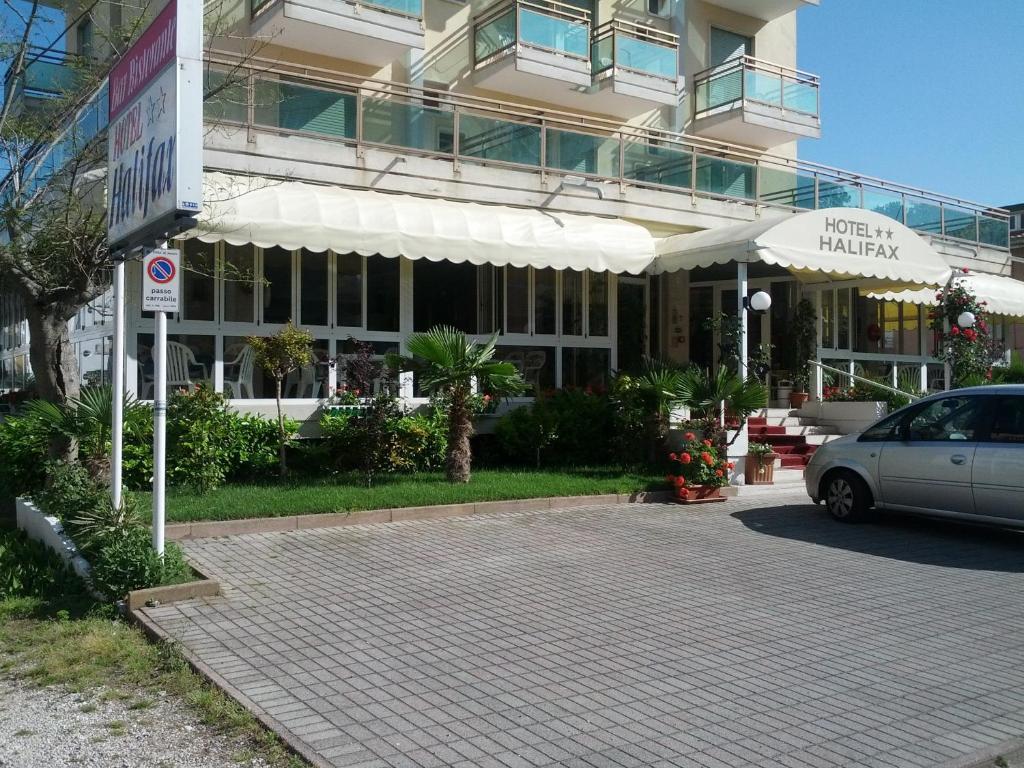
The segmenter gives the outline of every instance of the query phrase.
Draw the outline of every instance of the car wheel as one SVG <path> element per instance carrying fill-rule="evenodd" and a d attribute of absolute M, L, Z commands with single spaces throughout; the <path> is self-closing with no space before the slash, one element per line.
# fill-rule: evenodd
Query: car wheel
<path fill-rule="evenodd" d="M 824 497 L 827 510 L 834 519 L 843 522 L 853 523 L 866 521 L 870 518 L 872 501 L 870 492 L 867 486 L 859 476 L 850 472 L 837 472 L 826 478 Z"/>

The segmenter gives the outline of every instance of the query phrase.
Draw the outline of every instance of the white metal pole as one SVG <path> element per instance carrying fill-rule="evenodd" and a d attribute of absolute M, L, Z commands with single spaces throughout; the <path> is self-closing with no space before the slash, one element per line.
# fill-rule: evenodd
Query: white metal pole
<path fill-rule="evenodd" d="M 739 321 L 739 354 L 738 373 L 741 379 L 746 379 L 748 366 L 748 347 L 746 298 L 748 290 L 748 265 L 744 262 L 737 262 L 737 314 Z"/>
<path fill-rule="evenodd" d="M 153 491 L 153 546 L 157 553 L 162 556 L 164 552 L 165 510 L 166 406 L 166 313 L 162 311 L 155 312 L 156 328 L 154 343 L 154 384 Z"/>
<path fill-rule="evenodd" d="M 123 437 L 123 412 L 125 391 L 125 262 L 121 260 L 115 263 L 113 284 L 114 292 L 114 323 L 112 353 L 112 413 L 111 436 L 112 445 L 111 462 L 111 501 L 115 509 L 120 508 L 122 500 L 122 459 Z"/>

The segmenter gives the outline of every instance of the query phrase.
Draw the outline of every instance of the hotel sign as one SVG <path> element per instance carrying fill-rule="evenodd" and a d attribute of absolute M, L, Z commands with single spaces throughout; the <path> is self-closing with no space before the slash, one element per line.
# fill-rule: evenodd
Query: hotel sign
<path fill-rule="evenodd" d="M 893 241 L 896 232 L 892 226 L 886 227 L 838 215 L 834 216 L 825 215 L 823 223 L 823 228 L 819 235 L 818 250 L 833 254 L 899 260 L 899 240 Z"/>
<path fill-rule="evenodd" d="M 196 215 L 202 208 L 202 0 L 171 0 L 111 71 L 109 79 L 108 172 L 107 183 L 108 237 L 111 249 L 128 249 L 162 237 L 173 229 L 177 219 Z"/>

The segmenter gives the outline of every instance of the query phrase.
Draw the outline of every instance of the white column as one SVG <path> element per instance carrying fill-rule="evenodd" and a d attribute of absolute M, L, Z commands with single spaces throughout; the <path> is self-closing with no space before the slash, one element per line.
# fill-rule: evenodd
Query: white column
<path fill-rule="evenodd" d="M 153 449 L 154 462 L 153 467 L 153 546 L 157 553 L 162 556 L 164 552 L 165 501 L 166 417 L 166 354 L 166 312 L 156 311 L 155 316 L 154 360 L 154 426 Z"/>
<path fill-rule="evenodd" d="M 748 339 L 746 298 L 748 290 L 748 267 L 746 262 L 737 262 L 737 315 L 739 322 L 739 353 L 738 372 L 740 377 L 744 379 L 747 377 L 748 361 Z"/>
<path fill-rule="evenodd" d="M 114 314 L 112 376 L 112 413 L 111 436 L 112 443 L 111 462 L 111 501 L 115 509 L 120 508 L 122 500 L 122 459 L 123 437 L 123 408 L 125 396 L 125 267 L 124 260 L 115 262 L 114 273 Z"/>

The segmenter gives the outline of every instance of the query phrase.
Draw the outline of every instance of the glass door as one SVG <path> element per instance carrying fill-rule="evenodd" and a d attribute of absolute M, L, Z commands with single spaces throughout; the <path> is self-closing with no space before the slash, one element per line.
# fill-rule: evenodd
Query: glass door
<path fill-rule="evenodd" d="M 620 277 L 618 283 L 617 312 L 617 350 L 618 370 L 635 375 L 641 371 L 647 347 L 645 321 L 646 317 L 645 306 L 646 282 L 642 279 L 633 279 Z"/>

